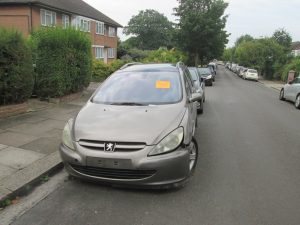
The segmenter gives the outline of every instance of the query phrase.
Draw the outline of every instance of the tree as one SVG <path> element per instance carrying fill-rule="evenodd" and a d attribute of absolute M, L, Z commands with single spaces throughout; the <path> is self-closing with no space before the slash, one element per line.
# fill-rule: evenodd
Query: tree
<path fill-rule="evenodd" d="M 279 28 L 281 29 L 276 30 L 273 35 L 273 37 L 277 43 L 284 47 L 287 50 L 285 51 L 289 51 L 291 46 L 292 40 L 291 36 L 290 35 L 284 28 Z"/>
<path fill-rule="evenodd" d="M 235 47 L 239 47 L 237 46 L 244 42 L 253 41 L 254 39 L 251 35 L 245 34 L 247 35 L 243 35 L 238 38 L 235 43 Z"/>
<path fill-rule="evenodd" d="M 179 27 L 178 38 L 180 46 L 191 56 L 195 57 L 195 65 L 198 65 L 199 59 L 202 65 L 206 61 L 222 56 L 225 46 L 227 43 L 228 34 L 224 29 L 226 24 L 227 16 L 224 16 L 225 9 L 229 5 L 222 0 L 178 0 L 179 4 L 179 7 L 175 9 L 176 15 L 180 17 L 178 27 Z"/>
<path fill-rule="evenodd" d="M 164 15 L 154 10 L 149 9 L 144 11 L 140 11 L 138 15 L 132 17 L 128 24 L 124 29 L 123 33 L 127 35 L 135 35 L 134 42 L 135 47 L 144 50 L 152 50 L 157 49 L 160 47 L 169 47 L 172 42 L 172 36 L 174 28 L 173 27 L 173 23 L 168 20 Z"/>

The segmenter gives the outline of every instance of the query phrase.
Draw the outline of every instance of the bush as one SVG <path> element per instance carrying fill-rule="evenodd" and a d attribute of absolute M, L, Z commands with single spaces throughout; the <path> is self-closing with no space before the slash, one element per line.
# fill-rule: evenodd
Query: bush
<path fill-rule="evenodd" d="M 0 105 L 3 105 L 17 103 L 22 103 L 28 99 L 31 96 L 33 87 L 33 70 L 31 54 L 30 49 L 28 46 L 21 33 L 17 31 L 1 29 L 0 27 Z"/>
<path fill-rule="evenodd" d="M 180 61 L 181 61 L 185 62 L 187 59 L 186 55 L 180 51 L 177 50 L 173 48 L 174 49 L 169 50 L 164 48 L 160 48 L 160 49 L 153 51 L 151 51 L 147 57 L 143 60 L 143 62 L 148 63 L 176 63 Z"/>
<path fill-rule="evenodd" d="M 41 28 L 32 34 L 32 44 L 36 59 L 36 70 L 37 74 L 36 85 L 36 92 L 38 96 L 44 98 L 65 96 L 64 95 L 77 92 L 82 90 L 90 83 L 92 65 L 91 42 L 87 34 L 72 28 L 67 29 L 59 28 Z"/>
<path fill-rule="evenodd" d="M 290 70 L 292 70 L 296 71 L 296 74 L 299 74 L 300 72 L 300 57 L 296 57 L 298 58 L 295 58 L 288 64 L 284 66 L 282 75 L 281 77 L 282 81 L 287 81 L 288 74 Z"/>
<path fill-rule="evenodd" d="M 103 81 L 109 76 L 124 65 L 130 61 L 118 60 L 114 60 L 112 63 L 108 64 L 105 63 L 101 60 L 94 60 L 93 64 L 92 75 L 92 80 L 96 82 L 101 82 Z"/>

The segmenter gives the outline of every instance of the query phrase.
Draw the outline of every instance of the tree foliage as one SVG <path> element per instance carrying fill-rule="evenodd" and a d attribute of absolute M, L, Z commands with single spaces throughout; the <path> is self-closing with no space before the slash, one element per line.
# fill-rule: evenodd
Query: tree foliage
<path fill-rule="evenodd" d="M 227 41 L 228 34 L 224 29 L 226 24 L 227 16 L 224 16 L 225 9 L 229 5 L 222 0 L 178 0 L 179 4 L 179 7 L 175 9 L 176 15 L 180 17 L 178 28 L 179 26 L 178 40 L 183 49 L 189 53 L 189 55 L 195 57 L 195 64 L 198 65 L 198 58 L 203 63 L 206 61 L 222 56 L 223 51 L 228 40 Z"/>
<path fill-rule="evenodd" d="M 135 37 L 130 39 L 132 47 L 136 47 L 143 50 L 152 50 L 157 49 L 160 47 L 168 47 L 172 44 L 173 30 L 174 32 L 173 24 L 162 14 L 154 10 L 148 9 L 144 11 L 140 11 L 138 15 L 132 17 L 127 26 L 122 32 L 127 35 L 132 35 Z"/>
<path fill-rule="evenodd" d="M 292 43 L 292 39 L 290 35 L 285 29 L 281 28 L 277 30 L 276 30 L 273 35 L 273 37 L 277 43 L 284 47 L 286 51 L 289 51 Z"/>

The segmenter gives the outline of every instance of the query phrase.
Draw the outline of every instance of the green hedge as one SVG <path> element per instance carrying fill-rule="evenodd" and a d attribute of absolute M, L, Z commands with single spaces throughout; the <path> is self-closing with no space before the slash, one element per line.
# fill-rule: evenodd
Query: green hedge
<path fill-rule="evenodd" d="M 101 60 L 94 60 L 93 63 L 92 76 L 92 80 L 96 82 L 101 82 L 103 81 L 109 76 L 124 65 L 130 61 L 120 60 L 115 60 L 111 63 L 110 64 L 106 64 Z"/>
<path fill-rule="evenodd" d="M 34 32 L 32 35 L 31 41 L 36 63 L 36 73 L 37 73 L 35 90 L 38 96 L 42 98 L 57 97 L 83 90 L 90 83 L 92 65 L 91 42 L 87 34 L 72 28 L 66 29 L 61 28 L 42 28 Z"/>
<path fill-rule="evenodd" d="M 0 105 L 4 105 L 16 103 L 22 103 L 28 99 L 32 95 L 33 81 L 33 70 L 31 54 L 30 49 L 27 44 L 20 32 L 6 29 L 0 28 Z"/>

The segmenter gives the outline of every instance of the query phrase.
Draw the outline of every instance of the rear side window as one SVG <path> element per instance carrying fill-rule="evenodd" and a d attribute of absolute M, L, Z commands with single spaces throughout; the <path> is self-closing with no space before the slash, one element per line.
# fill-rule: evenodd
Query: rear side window
<path fill-rule="evenodd" d="M 198 79 L 198 75 L 196 70 L 192 68 L 190 68 L 189 71 L 193 80 L 193 81 L 197 81 Z"/>
<path fill-rule="evenodd" d="M 253 73 L 257 73 L 257 71 L 255 70 L 249 69 L 248 72 Z"/>

